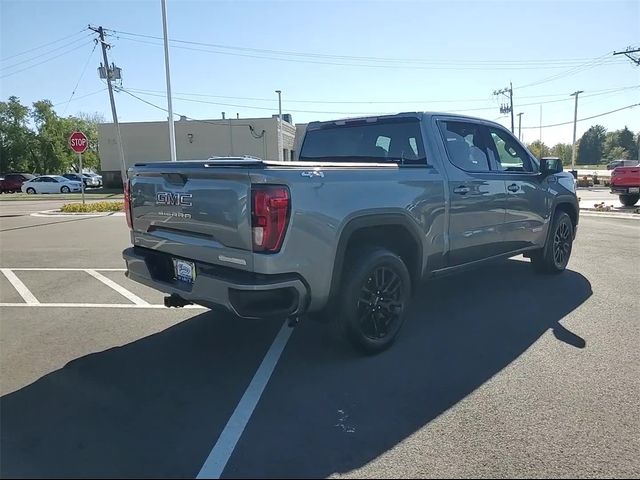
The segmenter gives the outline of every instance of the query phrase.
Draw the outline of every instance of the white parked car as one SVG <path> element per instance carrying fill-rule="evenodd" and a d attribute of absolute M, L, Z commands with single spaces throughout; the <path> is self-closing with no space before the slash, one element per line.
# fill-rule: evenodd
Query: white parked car
<path fill-rule="evenodd" d="M 73 181 L 57 175 L 42 175 L 25 182 L 24 182 L 21 188 L 22 192 L 30 194 L 41 193 L 60 193 L 81 192 L 81 183 L 78 181 Z"/>

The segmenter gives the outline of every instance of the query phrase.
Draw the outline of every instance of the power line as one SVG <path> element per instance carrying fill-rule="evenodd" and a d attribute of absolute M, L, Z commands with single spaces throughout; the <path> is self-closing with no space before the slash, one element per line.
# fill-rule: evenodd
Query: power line
<path fill-rule="evenodd" d="M 77 101 L 90 96 L 96 95 L 96 94 L 104 92 L 107 88 L 102 88 L 102 89 L 80 96 L 76 97 L 71 100 L 64 101 L 53 104 L 54 107 L 67 103 L 74 101 Z"/>
<path fill-rule="evenodd" d="M 0 71 L 11 69 L 22 64 L 27 63 L 52 53 L 69 47 L 72 45 L 76 45 L 80 42 L 84 42 L 88 36 L 92 34 L 88 34 L 81 38 L 72 41 L 64 45 L 58 47 L 52 50 L 42 53 L 38 55 L 21 61 L 5 67 L 0 68 Z"/>
<path fill-rule="evenodd" d="M 488 102 L 492 100 L 488 97 L 486 98 L 463 99 L 405 100 L 390 100 L 374 101 L 370 100 L 356 101 L 305 100 L 287 99 L 287 103 L 336 104 L 416 104 L 439 103 Z M 274 98 L 264 98 L 214 95 L 201 93 L 185 92 L 174 92 L 178 95 L 208 98 L 217 98 L 275 103 L 278 100 Z M 519 106 L 537 105 L 543 103 L 565 102 L 571 99 L 566 98 L 571 92 L 566 93 L 526 96 L 518 97 L 522 99 L 564 97 L 560 99 L 541 102 L 533 102 Z M 600 90 L 595 90 L 584 97 L 615 94 L 620 91 L 632 89 L 640 88 L 640 84 L 631 86 L 617 87 Z M 145 94 L 164 94 L 165 90 L 159 90 L 141 89 L 128 87 L 129 91 Z"/>
<path fill-rule="evenodd" d="M 308 58 L 310 57 L 317 58 L 346 60 L 359 61 L 369 61 L 385 63 L 419 63 L 431 65 L 457 65 L 464 63 L 471 65 L 543 65 L 553 63 L 559 63 L 563 66 L 574 63 L 581 64 L 589 58 L 561 59 L 523 60 L 503 60 L 499 61 L 493 60 L 430 60 L 411 58 L 398 58 L 363 56 L 354 56 L 316 53 L 312 52 L 302 52 L 244 47 L 230 45 L 209 43 L 175 39 L 170 39 L 171 42 L 222 49 L 274 55 L 289 56 Z M 123 35 L 156 40 L 163 40 L 162 37 L 131 32 L 127 32 L 116 30 L 108 30 L 119 37 Z M 132 39 L 125 37 L 121 37 L 124 39 Z"/>
<path fill-rule="evenodd" d="M 635 104 L 633 104 L 613 110 L 599 114 L 579 119 L 575 120 L 579 122 L 608 115 L 620 111 L 638 106 L 640 106 L 640 102 Z M 572 119 L 571 121 L 554 124 L 540 126 L 530 127 L 522 127 L 523 129 L 546 128 L 566 125 L 575 123 Z"/>
<path fill-rule="evenodd" d="M 140 101 L 146 104 L 164 112 L 169 113 L 168 109 L 159 106 L 151 102 L 145 100 L 139 97 L 125 89 L 121 87 L 117 87 L 116 90 L 118 92 L 123 92 Z M 192 117 L 175 112 L 174 111 L 174 115 L 185 118 L 192 121 L 209 124 L 217 126 L 228 128 L 228 123 L 220 123 L 220 121 L 204 120 L 196 119 Z M 263 138 L 265 133 L 265 129 L 259 134 L 256 135 L 255 130 L 252 124 L 246 123 L 242 123 L 234 122 L 234 126 L 244 126 L 248 127 L 252 136 L 257 139 Z"/>
<path fill-rule="evenodd" d="M 203 52 L 212 54 L 252 58 L 263 60 L 271 60 L 295 63 L 369 68 L 388 69 L 431 70 L 479 70 L 483 71 L 490 70 L 516 70 L 566 68 L 566 65 L 550 66 L 539 65 L 535 66 L 509 66 L 499 65 L 493 66 L 488 64 L 487 66 L 465 66 L 460 62 L 449 64 L 435 64 L 431 66 L 425 65 L 420 66 L 416 65 L 408 65 L 399 63 L 395 64 L 384 63 L 380 64 L 352 63 L 333 61 L 319 61 L 302 58 L 295 58 L 277 57 L 264 55 L 230 52 L 184 46 L 180 45 L 171 45 L 172 48 Z M 117 38 L 130 41 L 157 46 L 162 46 L 160 43 L 141 40 L 134 38 L 122 37 L 118 35 Z M 616 61 L 608 60 L 608 63 L 620 63 Z M 201 43 L 195 42 L 179 41 L 187 43 Z M 314 54 L 308 54 L 308 57 L 314 57 Z M 170 42 L 176 42 L 176 40 L 170 40 Z"/>
<path fill-rule="evenodd" d="M 608 115 L 620 111 L 638 106 L 640 106 L 640 103 L 636 103 L 610 111 L 587 117 L 582 118 L 577 120 L 577 122 L 588 120 Z M 167 113 L 168 110 L 153 103 L 143 99 L 121 87 L 116 90 L 121 91 L 146 104 Z M 178 115 L 186 118 L 190 120 L 217 125 L 226 126 L 226 125 L 214 121 L 200 120 L 175 112 L 174 115 Z M 522 127 L 522 129 L 545 128 L 560 126 L 573 123 L 573 121 L 566 122 L 532 127 Z M 496 118 L 497 120 L 505 116 Z M 250 126 L 247 123 L 246 126 Z"/>
<path fill-rule="evenodd" d="M 610 51 L 602 55 L 582 64 L 560 73 L 521 86 L 515 89 L 517 90 L 527 88 L 556 80 L 567 76 L 571 76 L 576 74 L 611 62 L 608 61 L 610 53 Z"/>
<path fill-rule="evenodd" d="M 274 111 L 274 109 L 270 107 L 265 107 L 226 103 L 192 99 L 188 98 L 174 97 L 174 99 L 188 102 L 223 106 L 265 111 Z M 382 112 L 356 112 L 334 111 L 301 110 L 297 109 L 287 109 L 288 112 L 295 113 L 331 114 L 342 115 L 376 115 L 384 113 Z M 485 107 L 481 108 L 476 108 L 460 110 L 453 110 L 450 112 L 477 111 L 492 109 L 495 107 Z M 166 98 L 166 95 L 158 94 L 144 93 L 141 95 L 151 96 L 161 98 Z"/>
<path fill-rule="evenodd" d="M 53 57 L 49 58 L 37 63 L 15 71 L 4 75 L 0 76 L 0 79 L 2 79 L 30 69 L 51 61 L 60 57 L 66 55 L 75 51 L 88 45 L 86 42 L 74 48 L 63 52 Z"/>
<path fill-rule="evenodd" d="M 70 35 L 45 43 L 24 51 L 12 55 L 4 58 L 0 59 L 0 62 L 3 62 L 12 58 L 14 58 L 39 49 L 42 48 L 47 47 L 78 35 L 86 31 L 86 28 L 76 32 Z"/>
<path fill-rule="evenodd" d="M 98 44 L 96 41 L 93 48 L 90 53 L 88 58 L 84 65 L 79 78 L 78 79 L 67 102 L 63 111 L 63 116 L 65 114 L 69 104 L 74 96 L 78 86 L 84 75 L 91 59 L 95 51 Z"/>
<path fill-rule="evenodd" d="M 274 108 L 268 107 L 229 103 L 218 102 L 179 97 L 174 96 L 173 99 L 188 102 L 240 108 L 253 110 L 274 111 Z M 384 112 L 340 111 L 310 110 L 291 109 L 287 108 L 286 110 L 291 113 L 333 114 L 340 115 L 376 115 L 381 114 Z M 450 113 L 458 113 L 493 110 L 496 106 L 487 106 L 489 107 L 467 108 L 462 109 L 446 110 Z M 165 93 L 146 93 L 150 91 L 143 91 L 136 89 L 126 89 L 130 92 L 135 92 L 145 96 L 161 98 L 166 98 Z M 551 100 L 543 102 L 538 102 L 519 104 L 519 107 L 531 106 L 549 103 L 564 102 L 571 99 L 562 98 L 564 99 Z M 585 95 L 584 98 L 601 95 L 605 93 L 595 93 L 591 95 Z M 632 87 L 633 88 L 640 88 L 640 85 Z M 609 91 L 604 92 L 609 94 Z"/>

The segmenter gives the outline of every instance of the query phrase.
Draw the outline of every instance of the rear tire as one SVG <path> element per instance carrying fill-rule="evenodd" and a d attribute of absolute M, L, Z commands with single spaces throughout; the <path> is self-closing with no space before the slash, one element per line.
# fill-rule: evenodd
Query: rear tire
<path fill-rule="evenodd" d="M 531 257 L 531 263 L 535 271 L 541 273 L 559 273 L 565 270 L 571 254 L 574 231 L 571 219 L 567 213 L 563 211 L 556 211 L 548 240 L 545 248 L 532 252 Z"/>
<path fill-rule="evenodd" d="M 356 348 L 364 353 L 373 354 L 387 349 L 394 342 L 403 323 L 411 293 L 411 280 L 407 267 L 401 258 L 389 250 L 378 247 L 367 247 L 358 252 L 353 260 L 346 264 L 341 285 L 341 292 L 337 298 L 336 313 L 333 322 L 334 331 L 342 339 L 346 339 Z"/>
<path fill-rule="evenodd" d="M 624 195 L 619 195 L 619 199 L 621 203 L 625 206 L 630 207 L 634 206 L 638 201 L 640 198 L 640 194 L 628 194 Z"/>
<path fill-rule="evenodd" d="M 26 193 L 29 194 L 35 194 L 36 192 L 34 188 L 30 187 L 26 189 Z"/>
<path fill-rule="evenodd" d="M 60 190 L 60 192 L 64 194 L 64 193 L 68 193 L 70 192 L 70 188 L 67 186 L 62 186 Z"/>

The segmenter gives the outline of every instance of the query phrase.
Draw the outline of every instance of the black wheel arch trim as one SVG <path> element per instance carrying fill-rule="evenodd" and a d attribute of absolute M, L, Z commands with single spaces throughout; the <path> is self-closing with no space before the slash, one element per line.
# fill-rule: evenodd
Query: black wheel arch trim
<path fill-rule="evenodd" d="M 555 220 L 555 215 L 561 205 L 568 205 L 575 211 L 575 223 L 573 226 L 573 235 L 575 240 L 576 230 L 579 220 L 579 205 L 576 197 L 569 195 L 558 195 L 554 200 L 549 221 L 549 227 L 547 233 L 547 237 L 545 242 L 544 251 L 545 255 L 547 253 L 547 249 L 551 242 L 550 241 L 553 235 L 552 230 L 553 223 Z"/>
<path fill-rule="evenodd" d="M 332 301 L 337 293 L 341 280 L 341 273 L 343 269 L 347 247 L 352 236 L 360 229 L 376 226 L 399 226 L 405 228 L 414 240 L 417 251 L 418 264 L 417 279 L 418 282 L 424 273 L 424 245 L 419 227 L 415 221 L 406 213 L 400 212 L 367 212 L 367 213 L 356 215 L 346 221 L 339 234 L 339 239 L 333 264 L 330 292 L 329 293 L 328 302 Z M 406 265 L 410 272 L 413 266 Z"/>

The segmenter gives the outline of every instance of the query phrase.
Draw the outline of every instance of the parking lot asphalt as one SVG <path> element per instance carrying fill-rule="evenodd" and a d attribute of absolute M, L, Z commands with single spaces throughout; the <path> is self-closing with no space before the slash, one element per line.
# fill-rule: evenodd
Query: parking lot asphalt
<path fill-rule="evenodd" d="M 512 259 L 459 275 L 427 281 L 421 287 L 399 339 L 389 352 L 365 358 L 333 340 L 326 325 L 303 320 L 293 331 L 236 444 L 232 444 L 221 476 L 229 478 L 264 477 L 510 477 L 632 478 L 640 476 L 640 326 L 638 322 L 640 270 L 640 223 L 634 220 L 583 217 L 567 272 L 553 276 L 535 275 L 525 259 Z M 120 252 L 130 239 L 123 217 L 69 219 L 22 217 L 0 219 L 0 268 L 9 269 L 40 304 L 27 304 L 12 281 L 0 274 L 0 448 L 0 477 L 196 477 L 224 434 L 282 326 L 282 321 L 248 321 L 203 309 L 168 310 L 160 307 L 163 295 L 125 279 Z M 107 284 L 110 280 L 134 296 L 130 298 Z"/>

